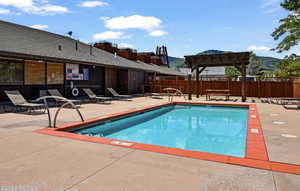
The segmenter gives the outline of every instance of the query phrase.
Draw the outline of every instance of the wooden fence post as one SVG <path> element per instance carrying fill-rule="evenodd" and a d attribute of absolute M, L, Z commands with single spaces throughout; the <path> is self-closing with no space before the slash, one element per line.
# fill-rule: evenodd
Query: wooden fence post
<path fill-rule="evenodd" d="M 200 95 L 199 88 L 199 67 L 197 67 L 196 70 L 196 97 L 199 98 L 199 93 Z"/>
<path fill-rule="evenodd" d="M 257 88 L 258 94 L 257 96 L 260 100 L 261 96 L 261 83 L 260 78 L 258 78 L 257 84 Z"/>
<path fill-rule="evenodd" d="M 293 97 L 298 98 L 300 98 L 300 78 L 295 78 L 297 79 L 294 79 L 292 83 L 293 83 Z"/>
<path fill-rule="evenodd" d="M 230 88 L 231 86 L 230 87 L 231 78 L 229 77 L 227 78 L 228 84 L 227 83 L 229 92 L 231 92 Z"/>
<path fill-rule="evenodd" d="M 200 88 L 201 86 L 200 90 L 200 94 L 202 97 L 203 93 L 203 80 L 201 75 L 200 80 Z"/>
<path fill-rule="evenodd" d="M 178 76 L 176 76 L 176 83 L 175 87 L 178 89 L 179 89 L 178 82 Z"/>
<path fill-rule="evenodd" d="M 244 63 L 242 63 L 241 68 L 242 72 L 241 70 L 242 78 L 242 86 L 241 90 L 242 98 L 242 102 L 246 102 L 246 64 Z"/>
<path fill-rule="evenodd" d="M 188 99 L 191 100 L 192 100 L 192 76 L 190 73 L 188 76 Z"/>

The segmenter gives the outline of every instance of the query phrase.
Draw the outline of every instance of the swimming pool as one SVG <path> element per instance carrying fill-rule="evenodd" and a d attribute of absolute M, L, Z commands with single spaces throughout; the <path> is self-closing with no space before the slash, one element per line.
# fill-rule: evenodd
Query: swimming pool
<path fill-rule="evenodd" d="M 176 104 L 161 107 L 151 110 L 116 119 L 106 121 L 79 129 L 74 130 L 71 132 L 78 134 L 132 142 L 176 148 L 194 151 L 198 151 L 226 155 L 241 157 L 245 157 L 248 120 L 248 107 L 213 106 L 205 105 L 192 105 Z"/>

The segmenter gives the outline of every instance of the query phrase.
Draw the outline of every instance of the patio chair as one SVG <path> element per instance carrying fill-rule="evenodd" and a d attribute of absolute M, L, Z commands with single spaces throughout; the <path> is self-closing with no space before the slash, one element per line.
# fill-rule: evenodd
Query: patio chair
<path fill-rule="evenodd" d="M 132 96 L 126 95 L 121 95 L 116 92 L 113 88 L 107 88 L 107 90 L 111 93 L 113 97 L 121 99 L 124 98 L 122 99 L 126 98 L 124 99 L 132 98 Z"/>
<path fill-rule="evenodd" d="M 104 95 L 98 95 L 98 96 L 89 88 L 84 88 L 83 90 L 87 95 L 89 98 L 89 99 L 94 100 L 97 102 L 98 101 L 102 101 L 102 102 L 111 100 L 113 98 L 109 97 L 104 97 Z"/>
<path fill-rule="evenodd" d="M 150 96 L 148 97 L 154 98 L 163 99 L 162 96 L 162 94 L 160 93 L 149 92 L 145 92 L 144 88 L 143 91 L 143 96 L 145 97 Z"/>
<path fill-rule="evenodd" d="M 7 96 L 13 104 L 17 109 L 20 108 L 24 108 L 28 109 L 29 112 L 34 111 L 36 109 L 42 109 L 44 106 L 44 104 L 30 103 L 29 104 L 18 90 L 14 90 L 12 91 L 4 91 Z"/>
<path fill-rule="evenodd" d="M 270 103 L 280 105 L 284 105 L 284 103 L 299 101 L 300 101 L 300 100 L 299 98 L 283 97 L 276 97 L 274 98 L 268 98 L 270 99 L 268 103 Z"/>
<path fill-rule="evenodd" d="M 56 96 L 66 98 L 56 89 L 49 89 L 47 90 L 51 96 Z M 81 104 L 81 102 L 82 100 L 73 99 L 69 99 L 67 100 L 71 101 L 75 104 Z M 65 101 L 63 101 L 55 99 L 56 102 L 59 103 L 65 103 Z"/>
<path fill-rule="evenodd" d="M 281 106 L 282 104 L 285 109 L 289 109 L 290 108 L 286 106 L 296 106 L 297 109 L 300 109 L 300 99 L 295 98 L 294 100 L 287 100 L 283 101 L 282 99 L 281 104 Z"/>
<path fill-rule="evenodd" d="M 39 97 L 42 97 L 47 96 L 47 90 L 39 90 Z"/>
<path fill-rule="evenodd" d="M 149 95 L 151 98 L 158 99 L 163 99 L 162 94 L 158 93 L 149 93 Z"/>
<path fill-rule="evenodd" d="M 260 99 L 261 103 L 268 103 L 269 101 L 269 99 L 267 98 L 262 98 Z"/>

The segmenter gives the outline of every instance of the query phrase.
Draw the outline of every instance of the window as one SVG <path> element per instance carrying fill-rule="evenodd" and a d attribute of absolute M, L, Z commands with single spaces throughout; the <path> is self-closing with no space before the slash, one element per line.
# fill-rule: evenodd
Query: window
<path fill-rule="evenodd" d="M 45 83 L 45 64 L 44 62 L 34 61 L 25 61 L 25 84 L 28 85 L 44 85 Z"/>
<path fill-rule="evenodd" d="M 10 61 L 6 61 L 0 60 L 0 84 L 3 85 L 19 85 L 23 84 L 23 63 L 19 62 Z"/>
<path fill-rule="evenodd" d="M 47 84 L 63 84 L 64 82 L 64 64 L 60 63 L 49 63 L 48 61 L 47 66 Z"/>

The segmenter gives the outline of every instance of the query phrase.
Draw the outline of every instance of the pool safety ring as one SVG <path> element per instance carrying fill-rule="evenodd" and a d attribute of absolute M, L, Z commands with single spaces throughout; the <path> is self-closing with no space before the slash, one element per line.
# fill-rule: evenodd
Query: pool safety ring
<path fill-rule="evenodd" d="M 79 90 L 77 88 L 73 88 L 72 90 L 72 94 L 75 98 L 76 97 L 79 95 Z"/>

